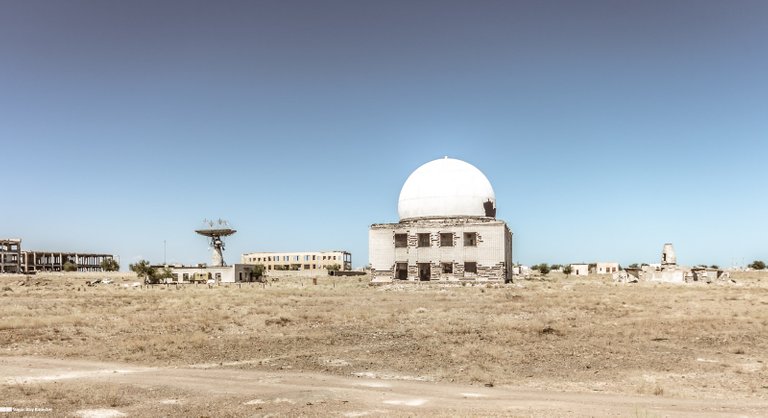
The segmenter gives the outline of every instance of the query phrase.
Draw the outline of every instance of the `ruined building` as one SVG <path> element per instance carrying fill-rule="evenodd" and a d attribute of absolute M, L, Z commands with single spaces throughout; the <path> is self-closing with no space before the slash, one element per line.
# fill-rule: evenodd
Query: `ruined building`
<path fill-rule="evenodd" d="M 21 247 L 21 239 L 0 239 L 0 273 L 21 273 L 21 267 L 22 254 Z"/>
<path fill-rule="evenodd" d="M 660 264 L 652 265 L 646 265 L 636 268 L 626 268 L 625 271 L 614 274 L 614 280 L 622 282 L 647 281 L 668 283 L 705 282 L 710 283 L 716 280 L 726 280 L 730 279 L 730 274 L 714 266 L 710 268 L 703 266 L 689 268 L 678 265 L 675 251 L 671 243 L 665 243 L 662 252 Z"/>
<path fill-rule="evenodd" d="M 52 251 L 22 250 L 21 239 L 16 239 L 0 239 L 0 273 L 27 273 L 32 274 L 39 272 L 64 271 L 65 265 L 69 263 L 76 266 L 76 270 L 81 272 L 96 271 L 103 271 L 102 261 L 115 258 L 110 254 Z"/>
<path fill-rule="evenodd" d="M 372 282 L 413 281 L 476 281 L 507 282 L 512 280 L 512 234 L 504 221 L 496 219 L 496 200 L 492 186 L 484 174 L 474 166 L 463 161 L 446 157 L 423 164 L 409 176 L 401 190 L 398 203 L 399 223 L 373 224 L 369 231 L 369 255 Z"/>

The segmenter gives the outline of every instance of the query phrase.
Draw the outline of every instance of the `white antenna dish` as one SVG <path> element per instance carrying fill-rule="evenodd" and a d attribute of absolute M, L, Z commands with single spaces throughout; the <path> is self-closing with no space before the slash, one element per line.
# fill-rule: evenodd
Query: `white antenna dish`
<path fill-rule="evenodd" d="M 195 230 L 196 233 L 210 238 L 208 250 L 212 250 L 212 266 L 226 266 L 223 257 L 223 252 L 225 248 L 222 238 L 234 234 L 236 230 L 229 228 L 228 222 L 220 218 L 215 222 L 211 220 L 205 219 L 204 224 L 208 227 L 203 229 Z"/>

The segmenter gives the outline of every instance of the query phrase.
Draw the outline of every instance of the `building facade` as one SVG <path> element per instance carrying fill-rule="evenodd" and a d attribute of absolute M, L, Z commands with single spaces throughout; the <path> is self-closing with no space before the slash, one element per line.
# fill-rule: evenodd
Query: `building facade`
<path fill-rule="evenodd" d="M 595 274 L 610 274 L 618 272 L 620 269 L 619 263 L 611 262 L 598 262 L 595 266 Z"/>
<path fill-rule="evenodd" d="M 168 267 L 171 271 L 172 277 L 166 280 L 165 283 L 206 283 L 210 280 L 216 283 L 238 283 L 253 282 L 258 280 L 252 274 L 253 265 L 235 264 L 227 266 L 179 266 L 169 265 Z M 152 266 L 160 271 L 166 266 Z"/>
<path fill-rule="evenodd" d="M 352 269 L 351 253 L 344 251 L 326 251 L 324 252 L 255 252 L 242 254 L 241 259 L 241 263 L 246 264 L 260 264 L 265 266 L 266 271 L 319 271 L 323 270 L 327 271 L 331 266 L 338 266 L 340 271 L 348 271 Z"/>
<path fill-rule="evenodd" d="M 21 239 L 0 239 L 0 273 L 21 273 L 21 261 L 22 257 L 21 244 Z"/>
<path fill-rule="evenodd" d="M 588 276 L 589 272 L 589 268 L 588 264 L 571 264 L 572 274 L 576 276 Z"/>
<path fill-rule="evenodd" d="M 73 264 L 79 272 L 98 272 L 103 271 L 102 262 L 114 259 L 113 255 L 109 254 L 73 252 L 26 250 L 22 250 L 21 239 L 0 239 L 0 273 L 28 273 L 65 271 L 65 264 Z"/>
<path fill-rule="evenodd" d="M 511 280 L 512 234 L 504 222 L 491 219 L 446 219 L 442 220 L 417 220 L 401 222 L 396 224 L 373 224 L 369 232 L 369 249 L 374 281 L 408 280 L 429 281 L 443 281 L 480 280 L 507 281 Z"/>
<path fill-rule="evenodd" d="M 495 195 L 489 181 L 482 172 L 465 161 L 446 158 L 424 164 L 411 174 L 401 190 L 398 205 L 400 221 L 396 223 L 372 224 L 369 231 L 369 253 L 372 281 L 378 283 L 401 281 L 475 281 L 508 282 L 512 280 L 512 233 L 504 221 L 496 219 Z"/>
<path fill-rule="evenodd" d="M 76 266 L 77 271 L 84 272 L 98 272 L 103 271 L 102 262 L 108 259 L 113 259 L 113 255 L 106 254 L 68 252 L 33 251 L 22 251 L 22 267 L 24 272 L 33 273 L 43 271 L 65 271 L 65 264 L 70 263 Z"/>

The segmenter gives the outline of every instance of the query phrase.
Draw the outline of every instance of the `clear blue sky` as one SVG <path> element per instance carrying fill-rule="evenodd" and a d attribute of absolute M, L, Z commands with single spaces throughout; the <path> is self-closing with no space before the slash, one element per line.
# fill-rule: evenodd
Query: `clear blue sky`
<path fill-rule="evenodd" d="M 596 261 L 657 262 L 664 242 L 674 242 L 681 264 L 729 264 L 768 258 L 768 167 L 768 1 L 194 1 L 71 1 L 5 0 L 0 3 L 0 138 L 3 178 L 0 212 L 0 236 L 21 237 L 25 248 L 117 253 L 124 267 L 141 258 L 162 263 L 164 239 L 169 262 L 196 263 L 210 260 L 205 239 L 192 233 L 204 218 L 226 218 L 240 231 L 228 240 L 226 261 L 236 262 L 242 252 L 341 249 L 351 250 L 355 267 L 367 264 L 369 224 L 397 221 L 397 198 L 404 179 L 419 165 L 445 155 L 465 160 L 483 170 L 495 188 L 499 216 L 515 233 L 514 260 L 524 263 Z"/>

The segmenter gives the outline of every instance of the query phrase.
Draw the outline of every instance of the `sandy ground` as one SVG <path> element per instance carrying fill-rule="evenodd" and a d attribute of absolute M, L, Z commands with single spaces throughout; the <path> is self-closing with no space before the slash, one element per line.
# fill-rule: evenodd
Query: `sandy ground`
<path fill-rule="evenodd" d="M 273 372 L 213 368 L 209 365 L 192 365 L 188 367 L 139 367 L 129 364 L 27 357 L 2 357 L 0 361 L 0 375 L 5 385 L 33 384 L 66 385 L 76 383 L 85 390 L 98 390 L 99 385 L 110 384 L 125 388 L 152 388 L 152 395 L 144 397 L 142 401 L 123 407 L 106 405 L 96 409 L 52 410 L 49 414 L 97 415 L 186 416 L 200 412 L 198 404 L 202 401 L 213 415 L 261 416 L 274 414 L 283 415 L 330 415 L 351 417 L 390 415 L 500 416 L 761 416 L 768 414 L 768 401 L 680 399 L 595 393 L 542 391 L 510 386 L 492 387 L 376 378 L 281 371 Z M 38 408 L 52 408 L 40 398 Z M 5 406 L 13 406 L 13 400 L 5 398 Z"/>

